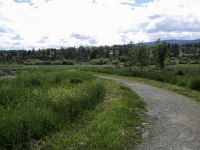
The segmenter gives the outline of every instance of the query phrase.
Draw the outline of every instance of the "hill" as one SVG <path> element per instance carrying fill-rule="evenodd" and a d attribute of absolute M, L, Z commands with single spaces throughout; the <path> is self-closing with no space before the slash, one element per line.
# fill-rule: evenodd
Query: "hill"
<path fill-rule="evenodd" d="M 164 40 L 168 43 L 171 44 L 178 44 L 179 46 L 187 44 L 191 44 L 200 43 L 200 39 L 190 40 L 183 40 L 172 39 L 168 40 Z M 152 42 L 146 42 L 145 45 L 150 46 L 154 46 L 156 42 L 156 41 Z"/>

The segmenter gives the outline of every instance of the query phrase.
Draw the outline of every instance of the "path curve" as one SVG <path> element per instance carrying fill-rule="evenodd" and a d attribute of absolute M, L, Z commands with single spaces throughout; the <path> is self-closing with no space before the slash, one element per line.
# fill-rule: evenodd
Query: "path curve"
<path fill-rule="evenodd" d="M 124 79 L 111 77 L 100 76 L 103 78 L 114 80 L 120 83 L 127 84 L 133 90 L 142 98 L 147 102 L 148 106 L 148 114 L 151 119 L 149 128 L 147 132 L 147 137 L 143 139 L 143 143 L 136 149 L 141 150 L 200 150 L 200 104 L 182 95 L 178 94 L 158 88 L 146 84 L 140 83 L 136 83 L 132 81 L 125 78 Z"/>

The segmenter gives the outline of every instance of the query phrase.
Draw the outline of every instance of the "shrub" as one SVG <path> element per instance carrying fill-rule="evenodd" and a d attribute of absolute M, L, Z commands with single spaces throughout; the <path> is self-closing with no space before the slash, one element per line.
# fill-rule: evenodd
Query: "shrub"
<path fill-rule="evenodd" d="M 179 69 L 177 72 L 177 75 L 184 75 L 183 71 Z"/>
<path fill-rule="evenodd" d="M 109 60 L 104 58 L 99 58 L 101 59 L 93 59 L 89 62 L 93 65 L 102 65 L 110 63 L 109 62 Z"/>
<path fill-rule="evenodd" d="M 58 61 L 54 61 L 53 60 L 52 65 L 62 65 L 62 61 L 60 60 L 56 60 Z"/>
<path fill-rule="evenodd" d="M 41 61 L 37 61 L 33 64 L 36 65 L 43 65 L 43 62 Z"/>
<path fill-rule="evenodd" d="M 118 60 L 113 60 L 111 63 L 114 65 L 119 65 L 120 63 L 120 61 Z"/>
<path fill-rule="evenodd" d="M 198 64 L 198 61 L 197 60 L 193 60 L 188 63 L 190 64 Z"/>
<path fill-rule="evenodd" d="M 51 62 L 49 61 L 44 61 L 43 60 L 42 65 L 51 65 Z"/>
<path fill-rule="evenodd" d="M 183 87 L 187 86 L 187 80 L 185 79 L 179 79 L 177 83 L 178 86 L 183 86 Z"/>
<path fill-rule="evenodd" d="M 22 64 L 27 65 L 42 65 L 43 62 L 41 60 L 29 59 L 23 62 L 25 63 Z"/>
<path fill-rule="evenodd" d="M 62 65 L 74 65 L 76 63 L 72 60 L 64 60 L 63 62 L 62 60 Z"/>
<path fill-rule="evenodd" d="M 188 64 L 188 61 L 182 60 L 181 61 L 180 59 L 179 64 Z"/>
<path fill-rule="evenodd" d="M 98 59 L 93 59 L 89 62 L 93 65 L 99 65 L 100 63 Z"/>
<path fill-rule="evenodd" d="M 72 60 L 62 60 L 50 61 L 46 60 L 48 61 L 36 60 L 28 60 L 24 62 L 24 65 L 73 65 L 76 63 Z"/>
<path fill-rule="evenodd" d="M 35 65 L 35 63 L 33 62 L 24 62 L 24 65 Z"/>
<path fill-rule="evenodd" d="M 121 62 L 126 62 L 128 59 L 128 57 L 126 56 L 120 56 L 119 59 Z"/>
<path fill-rule="evenodd" d="M 189 84 L 190 88 L 194 90 L 199 90 L 200 92 L 200 78 L 194 77 L 195 78 L 191 78 Z"/>

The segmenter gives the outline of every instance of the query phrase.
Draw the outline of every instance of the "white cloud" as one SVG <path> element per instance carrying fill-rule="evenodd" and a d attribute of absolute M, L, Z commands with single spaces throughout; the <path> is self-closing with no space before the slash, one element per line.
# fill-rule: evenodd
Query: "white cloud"
<path fill-rule="evenodd" d="M 165 39 L 172 38 L 200 38 L 199 29 L 200 16 L 198 15 L 200 12 L 200 0 L 156 0 L 141 4 L 136 3 L 134 0 L 27 0 L 21 0 L 17 4 L 16 0 L 0 0 L 0 43 L 1 47 L 10 48 L 27 48 L 36 47 L 66 46 L 91 45 L 119 44 L 132 41 L 136 42 L 141 41 L 150 41 L 160 37 Z M 73 34 L 79 35 L 79 37 L 87 37 L 87 39 L 76 38 L 71 36 Z M 17 40 L 13 37 L 19 38 Z"/>

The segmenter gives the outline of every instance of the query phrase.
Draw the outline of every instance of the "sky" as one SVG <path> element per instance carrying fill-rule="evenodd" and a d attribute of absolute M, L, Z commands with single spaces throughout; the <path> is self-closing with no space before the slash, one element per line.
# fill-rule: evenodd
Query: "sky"
<path fill-rule="evenodd" d="M 77 46 L 95 46 L 104 45 L 125 44 L 131 42 L 146 42 L 153 41 L 159 38 L 163 40 L 170 39 L 200 39 L 200 0 L 0 0 L 0 49 L 22 49 L 55 48 Z"/>

